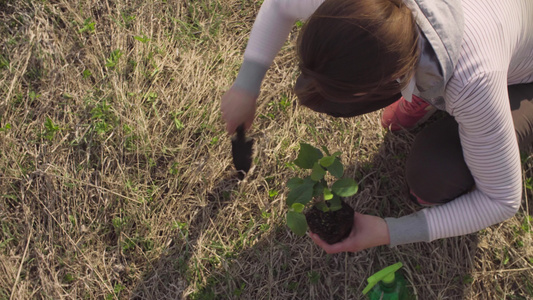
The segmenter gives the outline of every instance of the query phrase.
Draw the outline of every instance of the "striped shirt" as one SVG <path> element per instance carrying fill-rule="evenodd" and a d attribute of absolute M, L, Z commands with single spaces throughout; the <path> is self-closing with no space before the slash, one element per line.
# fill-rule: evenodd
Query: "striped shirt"
<path fill-rule="evenodd" d="M 444 95 L 446 109 L 459 123 L 460 136 L 465 160 L 475 180 L 476 185 L 474 190 L 444 205 L 425 209 L 415 214 L 396 219 L 386 218 L 391 236 L 391 246 L 420 241 L 431 241 L 436 239 L 472 233 L 507 219 L 515 214 L 520 205 L 522 192 L 520 159 L 507 92 L 507 85 L 533 82 L 533 0 L 463 0 L 465 29 L 461 51 L 454 73 L 447 84 Z M 295 21 L 299 19 L 307 19 L 324 0 L 265 0 L 254 24 L 244 56 L 244 62 L 235 85 L 256 93 L 267 69 L 285 41 Z M 418 235 L 409 234 L 412 228 L 424 231 Z"/>
<path fill-rule="evenodd" d="M 429 236 L 431 240 L 439 238 L 461 235 L 474 232 L 513 216 L 520 206 L 522 190 L 520 157 L 512 118 L 507 90 L 508 85 L 533 82 L 533 0 L 463 0 L 463 7 L 465 22 L 465 30 L 460 57 L 453 75 L 447 84 L 445 93 L 446 109 L 459 122 L 459 131 L 465 160 L 474 178 L 476 185 L 475 190 L 445 205 L 426 210 L 425 213 L 429 227 Z"/>

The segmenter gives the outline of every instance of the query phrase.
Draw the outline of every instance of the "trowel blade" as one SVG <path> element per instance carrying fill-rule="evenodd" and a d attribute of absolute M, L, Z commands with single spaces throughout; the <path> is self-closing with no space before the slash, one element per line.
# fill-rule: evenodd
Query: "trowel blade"
<path fill-rule="evenodd" d="M 254 141 L 252 138 L 246 138 L 244 130 L 244 124 L 241 124 L 236 130 L 236 135 L 232 139 L 232 152 L 233 162 L 238 173 L 238 177 L 242 180 L 247 172 L 250 170 L 252 162 L 253 147 Z"/>

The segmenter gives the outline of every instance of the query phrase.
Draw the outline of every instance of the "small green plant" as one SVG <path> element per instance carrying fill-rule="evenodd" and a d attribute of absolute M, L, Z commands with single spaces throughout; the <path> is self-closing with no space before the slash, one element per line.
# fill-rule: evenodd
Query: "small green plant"
<path fill-rule="evenodd" d="M 320 280 L 320 273 L 319 273 L 315 271 L 309 271 L 307 274 L 307 275 L 309 279 L 311 284 L 317 284 Z"/>
<path fill-rule="evenodd" d="M 0 132 L 5 132 L 12 128 L 11 124 L 10 123 L 6 123 L 3 127 L 0 127 Z"/>
<path fill-rule="evenodd" d="M 69 273 L 68 273 L 63 276 L 63 281 L 68 284 L 69 284 L 75 281 L 76 279 L 76 278 L 73 274 Z"/>
<path fill-rule="evenodd" d="M 116 283 L 114 284 L 113 293 L 108 294 L 105 299 L 108 300 L 115 299 L 113 298 L 118 297 L 125 288 L 125 286 L 119 283 Z"/>
<path fill-rule="evenodd" d="M 118 63 L 119 60 L 123 53 L 122 53 L 120 49 L 116 49 L 110 54 L 109 58 L 107 58 L 105 66 L 109 68 L 114 69 Z"/>
<path fill-rule="evenodd" d="M 45 128 L 45 132 L 43 135 L 43 137 L 50 141 L 52 141 L 54 137 L 56 132 L 60 130 L 59 126 L 54 124 L 54 122 L 48 116 L 44 124 Z"/>
<path fill-rule="evenodd" d="M 184 129 L 185 127 L 185 126 L 181 121 L 179 118 L 180 115 L 184 113 L 181 111 L 179 112 L 171 112 L 170 114 L 172 118 L 174 124 L 177 131 L 180 131 Z"/>
<path fill-rule="evenodd" d="M 527 177 L 525 181 L 525 185 L 526 189 L 531 190 L 533 190 L 533 177 Z"/>
<path fill-rule="evenodd" d="M 294 162 L 295 165 L 306 170 L 311 170 L 311 174 L 303 178 L 295 177 L 288 180 L 287 185 L 290 191 L 287 196 L 286 202 L 289 208 L 287 215 L 287 226 L 296 234 L 302 236 L 307 232 L 308 225 L 304 211 L 307 205 L 312 205 L 325 213 L 339 211 L 342 207 L 342 201 L 341 197 L 348 197 L 353 195 L 358 191 L 358 186 L 354 179 L 348 178 L 342 178 L 344 171 L 344 167 L 339 158 L 341 152 L 330 153 L 326 147 L 321 147 L 325 154 L 325 157 L 321 150 L 308 144 L 300 143 L 300 151 L 297 158 Z M 327 176 L 328 172 L 331 176 Z"/>
<path fill-rule="evenodd" d="M 149 38 L 144 34 L 138 36 L 134 36 L 134 39 L 142 43 L 146 43 L 150 41 L 150 38 Z"/>
<path fill-rule="evenodd" d="M 0 55 L 0 70 L 6 68 L 6 69 L 9 68 L 10 63 L 8 59 L 6 58 L 1 54 Z"/>
<path fill-rule="evenodd" d="M 103 100 L 97 103 L 94 108 L 91 109 L 91 112 L 92 128 L 98 135 L 102 135 L 112 130 L 116 122 L 116 118 L 111 108 L 111 104 L 108 104 L 107 100 L 103 98 Z"/>
<path fill-rule="evenodd" d="M 96 23 L 92 21 L 92 18 L 88 18 L 84 20 L 84 22 L 83 27 L 78 30 L 79 33 L 83 33 L 86 32 L 90 33 L 94 33 L 95 29 L 95 25 Z"/>
<path fill-rule="evenodd" d="M 28 93 L 29 99 L 30 97 L 30 102 L 34 102 L 36 100 L 41 97 L 41 95 L 36 93 L 35 91 L 31 91 Z"/>
<path fill-rule="evenodd" d="M 83 78 L 85 79 L 90 77 L 91 75 L 92 77 L 92 73 L 89 69 L 85 69 L 82 73 Z"/>

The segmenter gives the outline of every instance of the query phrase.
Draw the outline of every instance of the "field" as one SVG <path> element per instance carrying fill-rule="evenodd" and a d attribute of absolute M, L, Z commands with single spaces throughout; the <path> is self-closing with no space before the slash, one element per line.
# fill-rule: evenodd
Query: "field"
<path fill-rule="evenodd" d="M 416 132 L 392 134 L 380 128 L 378 112 L 347 120 L 330 118 L 300 107 L 291 90 L 298 72 L 294 41 L 299 29 L 298 23 L 266 76 L 260 98 L 256 120 L 250 133 L 256 140 L 253 168 L 244 181 L 234 179 L 230 141 L 219 113 L 220 98 L 236 77 L 252 24 L 262 1 L 238 0 L 103 0 L 0 0 L 0 299 L 361 299 L 368 275 L 401 260 L 409 287 L 419 299 L 533 299 L 533 259 L 531 189 L 533 174 L 533 158 L 523 153 L 524 191 L 522 206 L 517 216 L 475 234 L 425 243 L 369 249 L 361 252 L 327 255 L 307 237 L 294 236 L 285 225 L 286 180 L 298 173 L 293 164 L 301 141 L 335 151 L 341 151 L 346 174 L 360 182 L 359 192 L 347 202 L 359 212 L 386 217 L 404 216 L 418 210 L 407 198 L 403 166 Z"/>

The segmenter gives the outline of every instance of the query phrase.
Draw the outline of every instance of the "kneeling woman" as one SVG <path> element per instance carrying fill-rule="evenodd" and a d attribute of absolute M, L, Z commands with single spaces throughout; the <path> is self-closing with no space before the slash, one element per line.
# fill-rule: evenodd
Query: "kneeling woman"
<path fill-rule="evenodd" d="M 244 61 L 234 85 L 223 97 L 221 108 L 227 129 L 231 134 L 241 122 L 251 127 L 255 112 L 255 104 L 263 77 L 297 19 L 308 20 L 297 41 L 301 73 L 295 88 L 301 104 L 316 111 L 338 117 L 350 117 L 385 108 L 381 124 L 391 130 L 408 129 L 425 120 L 436 109 L 445 110 L 450 116 L 426 127 L 417 137 L 407 162 L 407 177 L 412 199 L 421 205 L 434 206 L 400 218 L 385 218 L 356 214 L 356 230 L 343 242 L 328 246 L 311 232 L 311 238 L 328 252 L 357 251 L 379 245 L 396 245 L 468 234 L 505 220 L 514 215 L 520 206 L 522 191 L 519 145 L 530 145 L 533 134 L 533 0 L 445 0 L 439 1 L 403 0 L 266 0 L 259 13 L 244 55 Z"/>

